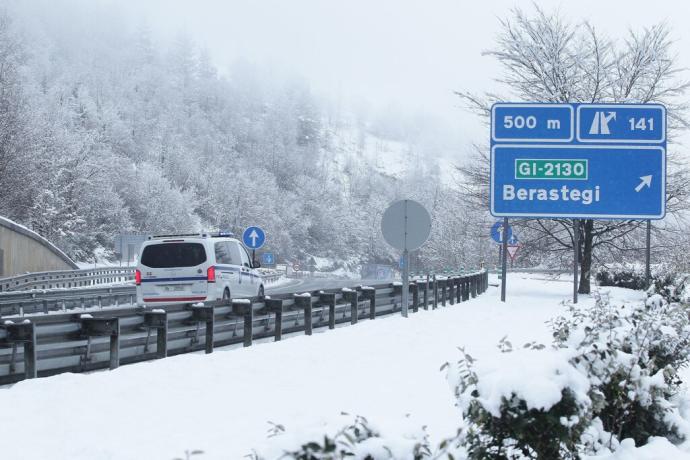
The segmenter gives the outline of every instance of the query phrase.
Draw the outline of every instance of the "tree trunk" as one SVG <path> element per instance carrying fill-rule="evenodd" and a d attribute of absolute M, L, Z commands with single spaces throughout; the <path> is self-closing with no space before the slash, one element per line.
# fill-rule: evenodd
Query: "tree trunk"
<path fill-rule="evenodd" d="M 580 278 L 579 282 L 578 293 L 583 294 L 589 294 L 591 290 L 590 283 L 590 279 L 592 263 L 593 235 L 594 222 L 592 219 L 584 220 L 584 225 L 580 226 L 581 235 L 580 236 L 580 243 L 581 247 L 580 254 Z"/>

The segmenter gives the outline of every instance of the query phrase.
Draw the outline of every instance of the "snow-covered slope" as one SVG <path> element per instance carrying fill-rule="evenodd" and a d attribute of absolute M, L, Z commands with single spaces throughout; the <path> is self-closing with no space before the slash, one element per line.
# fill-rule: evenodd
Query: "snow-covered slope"
<path fill-rule="evenodd" d="M 495 286 L 479 298 L 457 305 L 412 315 L 408 320 L 397 316 L 362 322 L 356 326 L 291 338 L 279 343 L 265 343 L 244 349 L 218 350 L 211 355 L 191 354 L 85 375 L 67 374 L 19 383 L 0 391 L 0 406 L 11 409 L 11 415 L 0 419 L 0 434 L 12 441 L 3 445 L 3 457 L 15 460 L 44 458 L 78 460 L 123 459 L 168 460 L 184 456 L 184 450 L 200 449 L 206 452 L 199 459 L 240 459 L 253 448 L 265 444 L 269 421 L 283 424 L 291 432 L 338 420 L 342 411 L 365 416 L 383 432 L 397 433 L 411 425 L 426 425 L 433 442 L 454 434 L 460 423 L 460 415 L 443 372 L 438 369 L 444 362 L 458 360 L 457 346 L 464 346 L 479 360 L 496 360 L 500 355 L 495 343 L 506 334 L 516 345 L 533 340 L 550 343 L 550 334 L 543 322 L 564 310 L 560 302 L 568 297 L 572 285 L 565 280 L 540 279 L 540 275 L 510 275 L 507 304 L 500 303 Z M 685 458 L 680 450 L 661 440 L 637 451 L 626 445 L 624 458 Z M 641 301 L 642 293 L 607 287 L 614 298 L 632 302 Z M 593 304 L 592 298 L 583 298 L 583 305 Z"/>

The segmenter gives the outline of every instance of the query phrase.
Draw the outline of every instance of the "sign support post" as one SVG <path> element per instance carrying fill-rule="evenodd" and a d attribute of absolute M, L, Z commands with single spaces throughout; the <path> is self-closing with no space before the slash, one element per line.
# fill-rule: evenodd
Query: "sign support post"
<path fill-rule="evenodd" d="M 409 295 L 409 253 L 407 249 L 404 249 L 403 254 L 402 287 L 401 297 L 401 301 L 402 317 L 408 317 Z"/>
<path fill-rule="evenodd" d="M 578 269 L 580 246 L 579 230 L 580 223 L 579 219 L 573 219 L 573 247 L 574 251 L 573 266 L 573 303 L 576 304 L 578 303 Z"/>
<path fill-rule="evenodd" d="M 646 288 L 649 288 L 651 283 L 651 268 L 650 264 L 651 260 L 651 220 L 647 220 L 646 231 L 646 256 L 645 260 L 646 265 L 645 270 L 645 284 Z"/>
<path fill-rule="evenodd" d="M 503 225 L 503 235 L 501 244 L 502 250 L 502 258 L 501 262 L 502 266 L 501 273 L 502 273 L 501 294 L 501 301 L 505 303 L 506 295 L 506 288 L 507 266 L 507 259 L 508 229 L 509 227 L 508 222 L 508 218 L 504 216 Z"/>

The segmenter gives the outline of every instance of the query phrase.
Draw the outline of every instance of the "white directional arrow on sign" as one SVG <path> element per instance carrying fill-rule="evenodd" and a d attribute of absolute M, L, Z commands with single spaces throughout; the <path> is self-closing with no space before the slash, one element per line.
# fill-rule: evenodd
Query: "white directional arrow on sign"
<path fill-rule="evenodd" d="M 256 247 L 256 241 L 259 236 L 255 229 L 250 233 L 249 237 L 252 241 L 252 247 Z"/>
<path fill-rule="evenodd" d="M 647 176 L 642 176 L 640 177 L 641 181 L 640 184 L 635 187 L 635 192 L 640 192 L 645 186 L 649 188 L 651 187 L 652 175 L 645 175 Z"/>

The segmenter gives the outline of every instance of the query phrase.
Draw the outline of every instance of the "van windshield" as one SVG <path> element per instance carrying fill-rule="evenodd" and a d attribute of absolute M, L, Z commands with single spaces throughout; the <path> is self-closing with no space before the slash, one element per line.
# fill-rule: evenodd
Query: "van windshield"
<path fill-rule="evenodd" d="M 198 243 L 165 243 L 152 245 L 145 247 L 141 257 L 141 264 L 148 267 L 153 268 L 192 267 L 199 265 L 207 260 L 205 250 L 203 245 Z"/>

